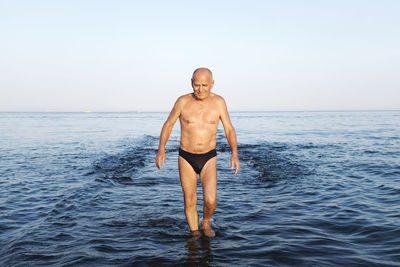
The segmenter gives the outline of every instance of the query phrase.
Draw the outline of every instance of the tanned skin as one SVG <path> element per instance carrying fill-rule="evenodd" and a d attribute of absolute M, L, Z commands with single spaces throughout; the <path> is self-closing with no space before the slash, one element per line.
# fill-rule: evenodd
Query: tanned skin
<path fill-rule="evenodd" d="M 224 99 L 220 96 L 210 92 L 214 85 L 214 81 L 210 70 L 206 68 L 200 68 L 195 70 L 191 79 L 193 92 L 179 97 L 176 102 L 161 130 L 158 152 L 156 158 L 156 165 L 160 170 L 165 163 L 165 146 L 176 121 L 179 118 L 181 130 L 180 145 L 181 149 L 194 154 L 206 153 L 216 148 L 216 134 L 220 120 L 222 122 L 227 140 L 231 148 L 232 153 L 231 160 L 231 169 L 235 168 L 236 175 L 240 168 L 240 163 L 238 158 L 236 133 L 230 119 Z M 210 224 L 210 219 L 216 208 L 217 204 L 216 192 L 217 186 L 217 174 L 216 165 L 217 157 L 212 157 L 204 166 L 199 175 L 202 186 L 204 203 L 203 210 L 203 219 L 201 223 L 201 227 L 205 235 L 211 237 L 216 235 Z M 198 233 L 198 216 L 196 208 L 197 200 L 197 175 L 190 164 L 182 157 L 178 156 L 179 171 L 181 184 L 184 196 L 185 208 L 185 213 L 190 230 L 194 233 Z"/>

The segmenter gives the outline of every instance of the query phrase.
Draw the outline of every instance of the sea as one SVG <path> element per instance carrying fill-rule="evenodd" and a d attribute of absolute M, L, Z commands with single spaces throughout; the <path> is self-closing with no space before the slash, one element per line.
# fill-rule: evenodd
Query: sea
<path fill-rule="evenodd" d="M 155 160 L 161 127 L 168 116 L 167 112 L 77 113 L 0 113 L 0 266 L 400 266 L 400 111 L 342 111 L 272 112 L 230 112 L 231 119 L 237 133 L 241 171 L 235 176 L 230 166 L 230 150 L 221 123 L 217 132 L 218 174 L 217 193 L 218 205 L 212 219 L 212 225 L 216 232 L 215 238 L 192 238 L 186 221 L 177 163 L 180 133 L 179 122 L 175 125 L 166 147 L 166 166 L 161 170 L 156 169 Z M 201 186 L 198 182 L 198 213 L 201 220 L 203 200 Z"/>

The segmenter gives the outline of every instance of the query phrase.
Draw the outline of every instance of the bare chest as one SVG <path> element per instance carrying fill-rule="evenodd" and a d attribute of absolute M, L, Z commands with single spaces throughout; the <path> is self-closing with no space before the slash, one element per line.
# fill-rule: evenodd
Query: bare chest
<path fill-rule="evenodd" d="M 208 106 L 200 107 L 202 106 L 192 105 L 192 106 L 185 107 L 187 108 L 181 113 L 181 115 L 180 119 L 182 123 L 189 124 L 218 124 L 219 122 L 219 115 L 216 109 L 211 108 L 213 107 Z"/>

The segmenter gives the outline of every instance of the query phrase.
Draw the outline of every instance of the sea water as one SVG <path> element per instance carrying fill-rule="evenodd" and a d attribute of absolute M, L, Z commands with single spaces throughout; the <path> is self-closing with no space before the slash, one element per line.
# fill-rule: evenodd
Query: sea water
<path fill-rule="evenodd" d="M 211 266 L 400 266 L 400 111 L 379 111 L 339 112 L 231 112 L 231 118 L 237 132 L 241 171 L 235 176 L 230 168 L 230 151 L 221 124 L 217 133 L 218 173 L 218 206 L 211 221 L 217 237 L 192 239 L 185 218 L 177 164 L 179 141 L 179 121 L 174 128 L 166 147 L 167 158 L 165 167 L 160 172 L 155 165 L 159 134 L 168 113 L 0 113 L 0 266 Z M 198 184 L 198 211 L 201 219 L 202 203 L 201 184 Z"/>

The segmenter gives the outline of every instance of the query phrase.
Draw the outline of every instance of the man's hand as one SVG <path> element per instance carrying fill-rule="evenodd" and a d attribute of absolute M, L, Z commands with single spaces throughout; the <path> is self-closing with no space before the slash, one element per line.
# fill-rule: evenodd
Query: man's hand
<path fill-rule="evenodd" d="M 163 165 L 164 167 L 165 165 L 165 161 L 166 155 L 164 150 L 159 150 L 156 156 L 156 158 L 155 162 L 157 167 L 161 170 Z M 162 165 L 161 167 L 161 163 L 162 161 Z"/>
<path fill-rule="evenodd" d="M 231 169 L 235 168 L 233 167 L 236 166 L 236 171 L 235 169 L 234 175 L 236 175 L 240 169 L 240 163 L 237 155 L 232 155 L 231 160 Z"/>

